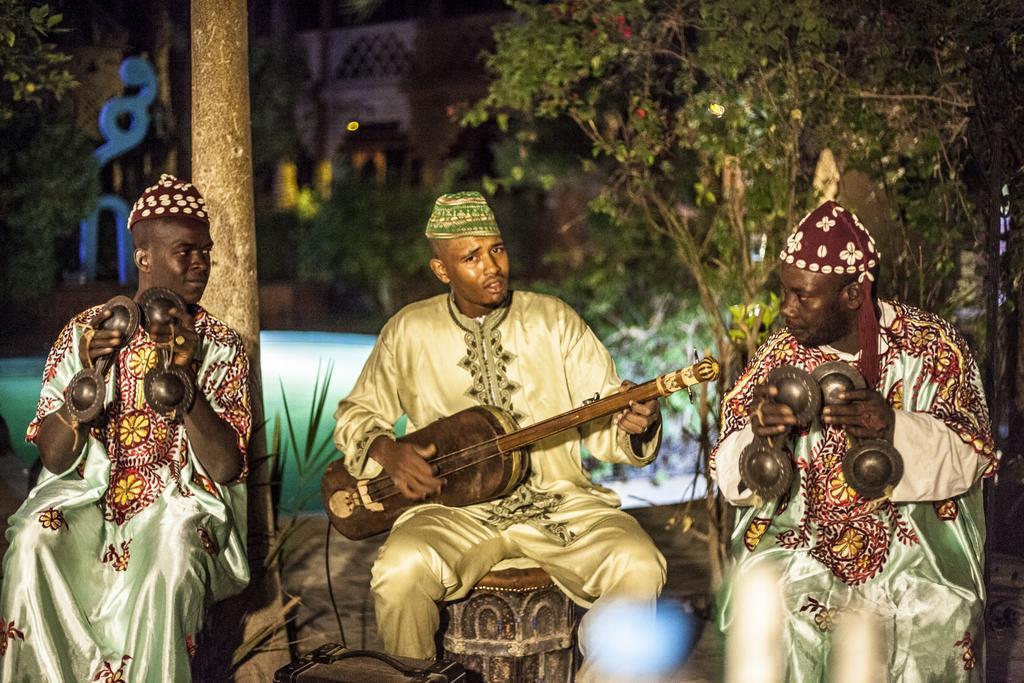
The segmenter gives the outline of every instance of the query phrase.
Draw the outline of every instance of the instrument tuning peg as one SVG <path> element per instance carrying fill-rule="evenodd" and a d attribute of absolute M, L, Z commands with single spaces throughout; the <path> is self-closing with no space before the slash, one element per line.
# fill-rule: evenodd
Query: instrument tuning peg
<path fill-rule="evenodd" d="M 690 403 L 694 405 L 694 396 L 692 386 L 687 386 L 687 392 Z M 696 349 L 692 349 L 692 353 L 694 361 L 694 365 L 698 364 L 701 359 Z"/>

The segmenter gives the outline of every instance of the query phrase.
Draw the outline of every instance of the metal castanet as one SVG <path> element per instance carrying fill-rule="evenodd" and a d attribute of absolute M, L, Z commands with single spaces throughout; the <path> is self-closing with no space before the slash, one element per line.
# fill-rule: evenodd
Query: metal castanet
<path fill-rule="evenodd" d="M 170 325 L 173 321 L 169 309 L 174 308 L 183 312 L 187 310 L 187 306 L 183 299 L 177 292 L 165 287 L 151 287 L 143 292 L 139 297 L 139 305 L 143 312 L 144 316 L 143 324 L 148 333 L 153 334 L 155 325 Z"/>
<path fill-rule="evenodd" d="M 821 389 L 823 405 L 827 406 L 844 404 L 839 398 L 840 392 L 866 388 L 866 382 L 862 374 L 854 367 L 844 361 L 828 361 L 821 364 L 814 369 L 812 376 L 818 383 Z"/>
<path fill-rule="evenodd" d="M 852 441 L 842 461 L 842 470 L 847 483 L 864 499 L 876 499 L 885 495 L 900 482 L 903 476 L 903 462 L 901 454 L 893 445 L 883 439 L 865 439 Z"/>
<path fill-rule="evenodd" d="M 194 378 L 183 369 L 171 366 L 171 351 L 175 343 L 174 319 L 169 310 L 173 308 L 181 312 L 187 311 L 187 305 L 182 297 L 175 291 L 164 287 L 152 287 L 143 292 L 139 298 L 139 305 L 143 312 L 143 325 L 149 334 L 153 334 L 157 326 L 170 325 L 171 341 L 168 349 L 159 349 L 157 365 L 149 370 L 144 378 L 144 395 L 148 404 L 157 412 L 177 420 L 182 420 L 194 401 L 196 391 Z"/>
<path fill-rule="evenodd" d="M 791 458 L 781 447 L 786 433 L 768 439 L 757 437 L 741 452 L 739 463 L 741 482 L 761 498 L 766 500 L 776 498 L 788 490 L 792 482 L 793 468 Z M 774 400 L 790 407 L 800 428 L 807 428 L 818 414 L 821 407 L 821 391 L 817 382 L 811 374 L 795 366 L 788 365 L 773 369 L 765 382 L 778 389 Z"/>
<path fill-rule="evenodd" d="M 402 495 L 385 472 L 371 479 L 358 480 L 350 475 L 340 459 L 328 466 L 321 483 L 321 493 L 330 521 L 341 534 L 355 541 L 387 531 L 404 511 L 419 504 L 432 503 L 458 507 L 491 500 L 508 494 L 525 480 L 529 471 L 529 446 L 548 437 L 626 408 L 630 402 L 641 402 L 668 395 L 689 386 L 716 379 L 720 371 L 718 361 L 708 355 L 697 364 L 594 401 L 521 429 L 508 412 L 489 406 L 477 406 L 464 410 L 402 437 L 399 441 L 419 446 L 436 445 L 437 453 L 428 460 L 438 476 L 448 480 L 441 493 L 421 501 L 408 500 Z"/>
<path fill-rule="evenodd" d="M 103 307 L 111 311 L 111 316 L 99 323 L 99 329 L 121 332 L 121 343 L 113 352 L 97 359 L 93 367 L 84 369 L 75 374 L 67 388 L 67 404 L 69 413 L 74 419 L 83 424 L 91 422 L 99 416 L 103 409 L 106 396 L 106 374 L 113 365 L 119 350 L 125 346 L 135 334 L 139 326 L 140 314 L 138 305 L 130 298 L 118 295 L 112 298 Z"/>
<path fill-rule="evenodd" d="M 845 480 L 863 499 L 874 499 L 883 496 L 889 488 L 899 483 L 903 475 L 903 457 L 893 445 L 882 439 L 851 439 L 841 465 Z M 866 388 L 867 384 L 862 374 L 854 367 L 842 361 L 831 361 L 819 365 L 812 374 L 821 386 L 825 405 L 840 405 L 846 403 L 838 397 L 841 392 Z"/>
<path fill-rule="evenodd" d="M 177 367 L 162 367 L 158 365 L 147 373 L 144 379 L 144 395 L 148 404 L 157 412 L 177 420 L 183 420 L 185 414 L 192 405 L 195 398 L 195 383 L 192 377 L 185 371 Z"/>

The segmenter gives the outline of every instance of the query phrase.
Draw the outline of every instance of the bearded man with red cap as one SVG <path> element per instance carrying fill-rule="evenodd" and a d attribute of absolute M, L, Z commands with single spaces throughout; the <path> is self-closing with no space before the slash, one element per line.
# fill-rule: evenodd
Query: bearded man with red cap
<path fill-rule="evenodd" d="M 934 315 L 897 302 L 877 299 L 873 286 L 881 259 L 872 237 L 853 213 L 828 200 L 805 217 L 790 236 L 781 255 L 782 314 L 787 326 L 764 342 L 723 401 L 721 438 L 711 457 L 711 466 L 724 497 L 739 509 L 732 541 L 736 578 L 766 564 L 779 576 L 784 608 L 785 679 L 793 681 L 825 681 L 833 664 L 832 632 L 848 613 L 868 615 L 878 637 L 882 681 L 983 680 L 984 596 L 983 571 L 984 522 L 981 479 L 995 473 L 997 461 L 978 368 L 964 341 L 951 325 Z M 842 404 L 827 405 L 808 428 L 799 427 L 795 411 L 778 400 L 778 389 L 766 383 L 772 370 L 789 364 L 810 372 L 827 361 L 845 361 L 860 370 L 867 387 L 844 391 Z M 863 496 L 845 479 L 843 461 L 852 440 L 883 439 L 902 456 L 903 477 L 877 498 Z M 779 498 L 763 501 L 746 486 L 740 473 L 741 452 L 756 438 L 777 439 L 795 466 L 791 484 Z M 728 637 L 738 609 L 730 586 L 723 592 L 719 622 Z"/>
<path fill-rule="evenodd" d="M 212 241 L 206 202 L 194 186 L 166 174 L 135 203 L 129 221 L 139 279 L 136 302 L 152 287 L 168 288 L 182 298 L 185 310 L 169 309 L 170 321 L 149 321 L 130 334 L 102 327 L 113 311 L 106 305 L 93 307 L 74 317 L 59 335 L 46 362 L 36 416 L 28 428 L 27 440 L 37 444 L 45 471 L 21 508 L 11 517 L 0 610 L 0 681 L 189 681 L 190 657 L 208 605 L 240 591 L 249 581 L 245 536 L 245 497 L 246 451 L 251 427 L 247 355 L 237 334 L 198 305 L 210 274 Z M 67 388 L 77 373 L 113 353 L 117 362 L 106 378 L 105 400 L 98 416 L 88 421 L 77 420 Z M 151 404 L 145 377 L 160 363 L 179 370 L 195 384 L 194 400 L 172 413 Z"/>

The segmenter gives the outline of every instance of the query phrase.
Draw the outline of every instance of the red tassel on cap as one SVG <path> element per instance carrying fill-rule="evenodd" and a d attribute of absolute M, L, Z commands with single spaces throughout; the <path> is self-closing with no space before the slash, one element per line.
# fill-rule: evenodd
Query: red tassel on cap
<path fill-rule="evenodd" d="M 860 350 L 860 369 L 869 388 L 877 388 L 880 376 L 880 366 L 878 348 L 879 324 L 875 314 L 872 292 L 872 282 L 870 277 L 865 276 L 861 282 L 863 290 L 863 297 L 858 316 L 858 334 Z"/>

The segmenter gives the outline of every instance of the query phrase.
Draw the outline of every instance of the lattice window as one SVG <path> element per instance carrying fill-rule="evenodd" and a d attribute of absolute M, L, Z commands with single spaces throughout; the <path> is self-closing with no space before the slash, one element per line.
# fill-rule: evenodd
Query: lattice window
<path fill-rule="evenodd" d="M 342 59 L 336 77 L 341 80 L 356 79 L 383 79 L 404 77 L 410 73 L 412 65 L 411 56 L 397 37 L 392 33 L 361 36 L 350 45 Z"/>

